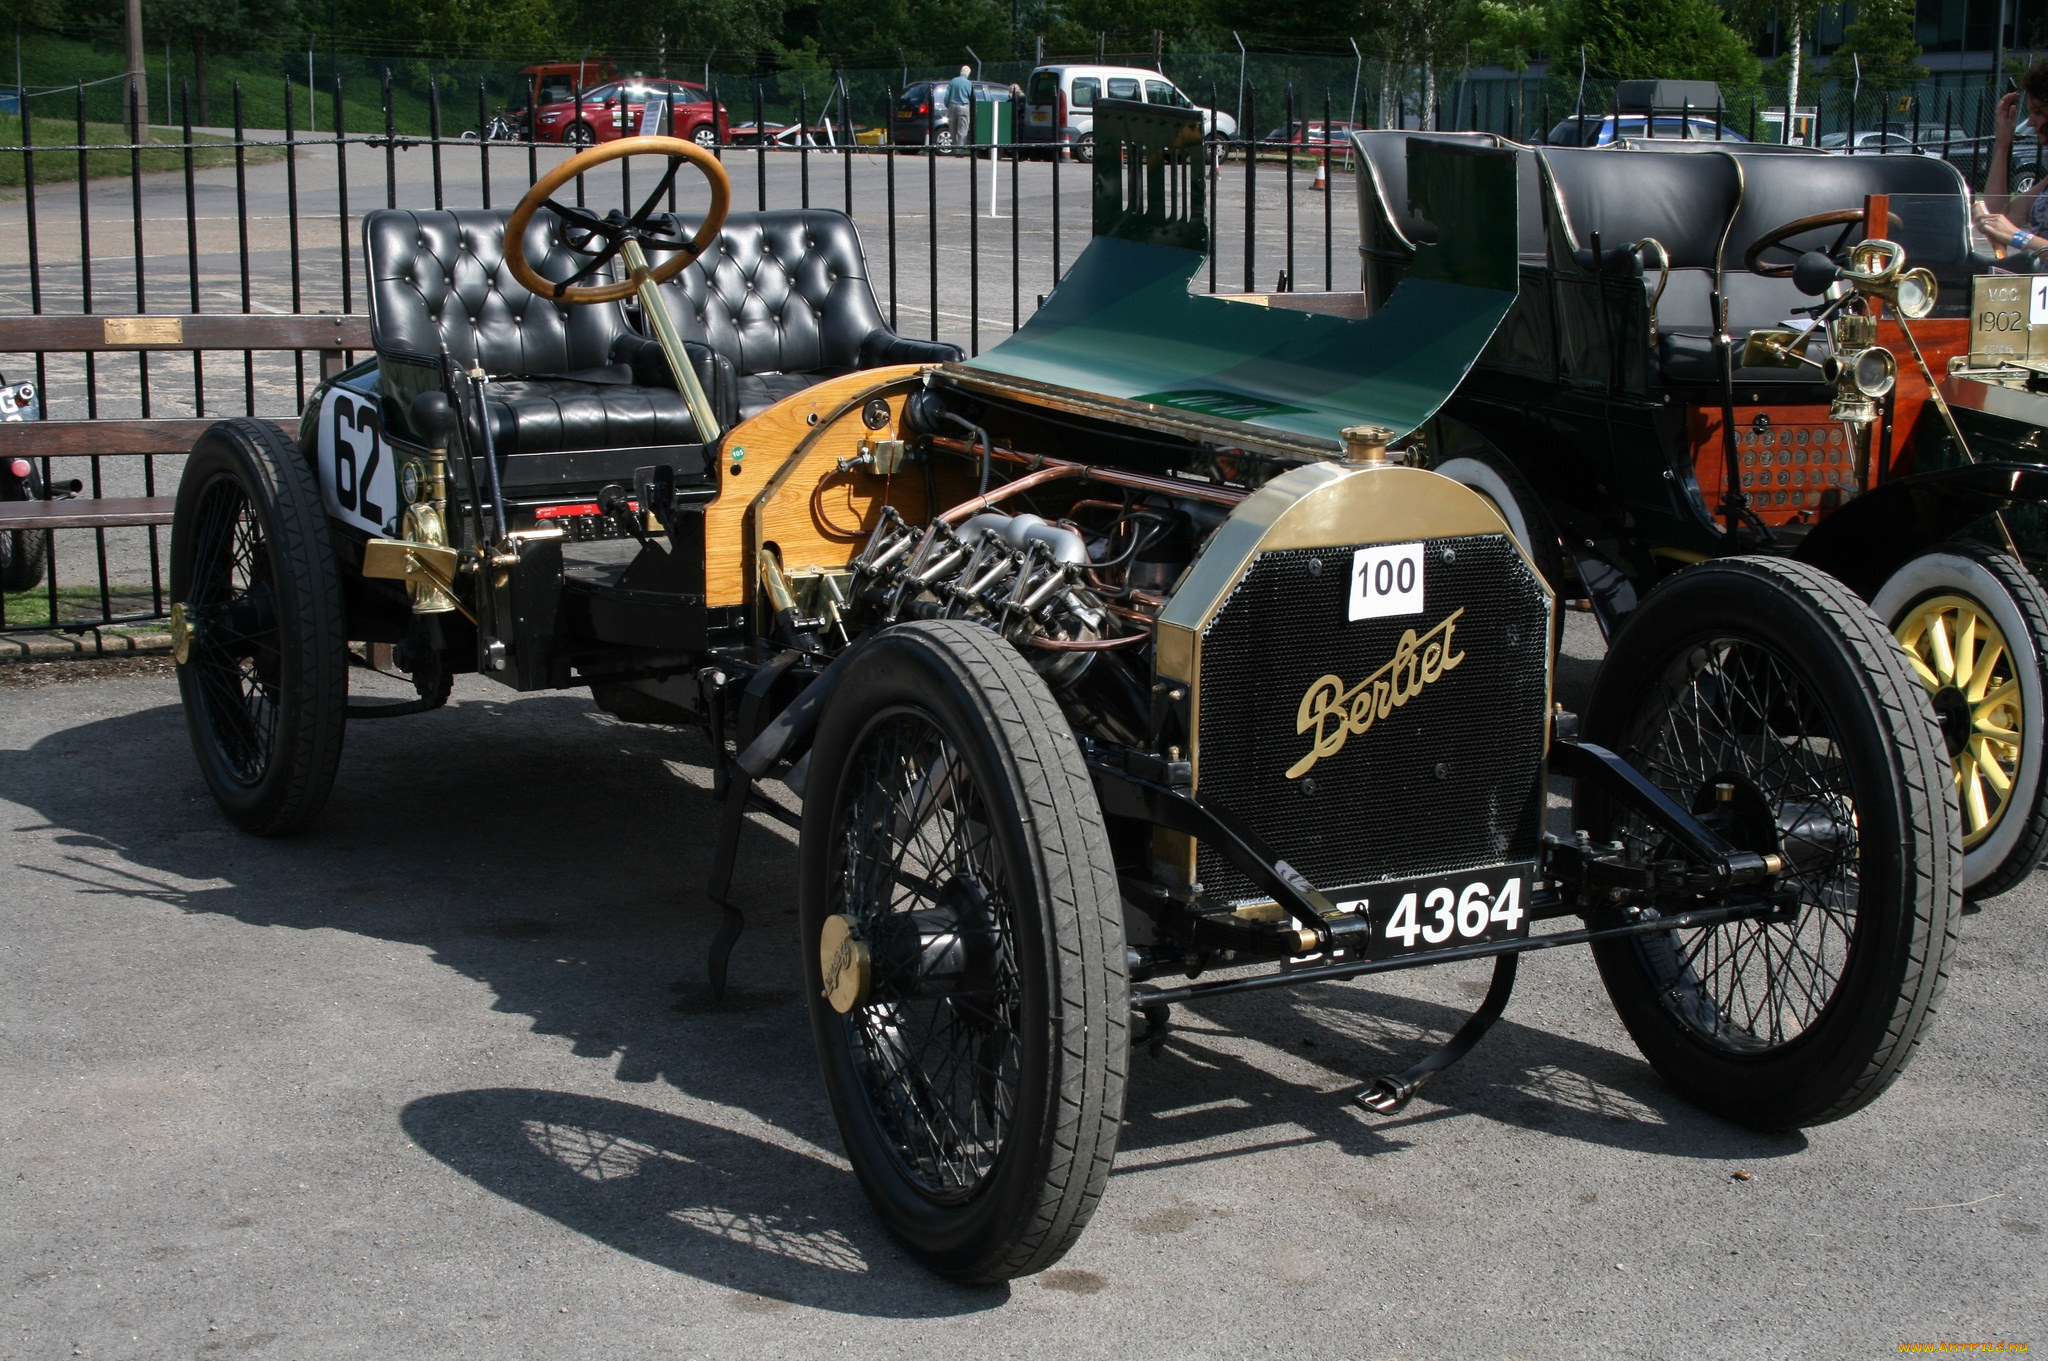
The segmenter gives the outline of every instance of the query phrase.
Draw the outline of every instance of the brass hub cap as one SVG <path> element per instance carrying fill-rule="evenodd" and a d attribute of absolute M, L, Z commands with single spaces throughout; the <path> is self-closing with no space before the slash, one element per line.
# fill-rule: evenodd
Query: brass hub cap
<path fill-rule="evenodd" d="M 1932 697 L 1951 751 L 1967 849 L 1979 843 L 1998 825 L 2011 797 L 2027 722 L 2011 651 L 2001 630 L 1977 602 L 1958 595 L 1938 595 L 1917 603 L 1895 627 L 1895 635 L 1907 653 L 1915 672 Z"/>
<path fill-rule="evenodd" d="M 866 1004 L 872 979 L 871 955 L 868 944 L 854 937 L 856 924 L 851 916 L 836 914 L 826 918 L 821 932 L 820 951 L 823 996 L 839 1014 L 846 1014 Z"/>
<path fill-rule="evenodd" d="M 176 664 L 182 666 L 189 662 L 195 629 L 182 602 L 172 604 L 170 615 L 170 628 L 173 660 Z"/>

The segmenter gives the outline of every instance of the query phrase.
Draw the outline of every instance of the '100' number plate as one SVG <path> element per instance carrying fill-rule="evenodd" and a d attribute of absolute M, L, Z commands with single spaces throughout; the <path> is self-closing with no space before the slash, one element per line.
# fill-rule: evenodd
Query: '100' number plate
<path fill-rule="evenodd" d="M 1371 922 L 1371 943 L 1365 952 L 1371 958 L 1432 951 L 1528 935 L 1526 906 L 1534 865 L 1524 864 L 1374 885 L 1368 890 L 1351 890 L 1364 895 L 1335 901 L 1341 912 L 1365 914 Z"/>

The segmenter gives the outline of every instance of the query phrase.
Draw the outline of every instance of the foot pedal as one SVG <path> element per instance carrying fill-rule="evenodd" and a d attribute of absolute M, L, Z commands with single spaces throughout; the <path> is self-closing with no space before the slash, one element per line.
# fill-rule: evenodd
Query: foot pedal
<path fill-rule="evenodd" d="M 1396 1113 L 1419 1091 L 1426 1078 L 1408 1081 L 1399 1074 L 1382 1075 L 1355 1098 L 1358 1104 L 1378 1114 L 1389 1115 Z"/>
<path fill-rule="evenodd" d="M 1509 953 L 1496 958 L 1494 978 L 1480 1007 L 1449 1040 L 1421 1060 L 1398 1073 L 1381 1076 L 1354 1099 L 1363 1107 L 1383 1116 L 1399 1111 L 1433 1075 L 1466 1056 L 1503 1012 L 1512 993 L 1519 956 Z"/>

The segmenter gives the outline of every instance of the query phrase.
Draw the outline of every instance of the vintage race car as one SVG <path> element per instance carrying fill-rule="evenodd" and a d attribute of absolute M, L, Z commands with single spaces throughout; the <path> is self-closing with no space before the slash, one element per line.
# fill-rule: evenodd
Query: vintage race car
<path fill-rule="evenodd" d="M 832 213 L 729 214 L 719 165 L 685 141 L 631 138 L 583 153 L 540 181 L 511 213 L 377 212 L 364 223 L 377 358 L 320 389 L 296 441 L 255 421 L 222 421 L 195 447 L 182 483 L 172 559 L 179 677 L 198 761 L 227 815 L 260 834 L 302 827 L 326 797 L 348 721 L 437 706 L 460 671 L 524 690 L 581 686 L 622 718 L 706 726 L 723 762 L 710 897 L 726 910 L 710 963 L 719 986 L 743 918 L 729 891 L 749 798 L 778 777 L 802 798 L 799 929 L 815 1045 L 848 1155 L 878 1214 L 920 1260 L 954 1279 L 990 1282 L 1044 1269 L 1075 1242 L 1107 1185 L 1134 1044 L 1163 1033 L 1174 1004 L 1454 960 L 1496 961 L 1483 1005 L 1447 1044 L 1359 1094 L 1384 1113 L 1473 1046 L 1505 1007 L 1523 951 L 1588 943 L 1629 1031 L 1673 1088 L 1728 1119 L 1772 1130 L 1839 1118 L 1882 1093 L 1929 1025 L 1956 936 L 1961 860 L 1947 754 L 1925 697 L 1881 623 L 1838 582 L 1795 560 L 1738 557 L 1682 571 L 1642 603 L 1606 658 L 1584 741 L 1552 701 L 1552 592 L 1492 500 L 1402 459 L 1516 303 L 1517 151 L 1418 142 L 1404 164 L 1414 209 L 1435 231 L 1371 319 L 1189 294 L 1205 241 L 1200 124 L 1177 109 L 1098 105 L 1094 241 L 1021 332 L 971 363 L 882 325 L 849 223 Z M 649 198 L 605 215 L 550 198 L 574 176 L 630 154 L 666 164 Z M 413 676 L 418 699 L 377 709 L 347 699 L 351 641 Z M 681 220 L 651 212 L 686 164 L 711 182 L 708 211 Z M 1550 774 L 1574 777 L 1574 833 L 1545 829 Z"/>
<path fill-rule="evenodd" d="M 1509 317 L 1426 434 L 1429 465 L 1488 494 L 1525 535 L 1546 578 L 1590 607 L 1612 634 L 1665 577 L 1705 558 L 1774 553 L 1816 565 L 1847 584 L 1890 625 L 1934 704 L 1950 754 L 1965 839 L 1965 890 L 1984 900 L 2020 884 L 2048 854 L 2048 751 L 2043 747 L 2048 601 L 2033 574 L 2048 566 L 2048 539 L 2040 534 L 2041 458 L 2034 444 L 1973 448 L 1941 393 L 1949 368 L 1973 350 L 1973 310 L 2011 317 L 2013 307 L 1971 309 L 1972 288 L 1993 287 L 2023 302 L 2026 278 L 1985 279 L 1997 262 L 1972 250 L 1969 190 L 1953 166 L 1922 156 L 1841 156 L 1779 148 L 1648 141 L 1627 149 L 1523 148 L 1520 291 Z M 1366 312 L 1390 291 L 1414 245 L 1396 200 L 1411 134 L 1360 135 Z"/>

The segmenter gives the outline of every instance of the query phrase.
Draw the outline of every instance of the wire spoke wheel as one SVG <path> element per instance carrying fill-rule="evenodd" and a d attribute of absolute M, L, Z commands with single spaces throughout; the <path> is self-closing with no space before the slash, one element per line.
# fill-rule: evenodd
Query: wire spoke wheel
<path fill-rule="evenodd" d="M 1641 938 L 1637 947 L 1673 1014 L 1704 1043 L 1730 1053 L 1756 1053 L 1790 1042 L 1807 1031 L 1837 995 L 1844 976 L 1861 904 L 1858 833 L 1853 788 L 1833 721 L 1803 678 L 1773 649 L 1749 640 L 1711 639 L 1697 645 L 1669 666 L 1658 693 L 1641 707 L 1642 726 L 1622 754 L 1670 794 L 1690 804 L 1714 784 L 1734 784 L 1747 804 L 1763 813 L 1763 834 L 1730 839 L 1765 843 L 1748 849 L 1785 854 L 1799 903 L 1790 920 L 1747 920 Z M 1637 860 L 1669 855 L 1657 830 L 1630 816 L 1618 832 Z"/>
<path fill-rule="evenodd" d="M 331 788 L 344 735 L 347 686 L 342 587 L 318 484 L 293 442 L 268 422 L 240 419 L 215 423 L 196 442 L 182 475 L 173 519 L 170 572 L 173 647 L 189 730 L 203 776 L 221 809 L 241 827 L 267 836 L 295 830 L 319 811 Z"/>
<path fill-rule="evenodd" d="M 1587 711 L 1586 740 L 1615 750 L 1737 850 L 1781 857 L 1783 868 L 1755 899 L 1755 914 L 1719 924 L 1610 940 L 1593 947 L 1603 980 L 1630 1034 L 1667 1083 L 1713 1113 L 1756 1128 L 1780 1129 L 1836 1119 L 1875 1099 L 1903 1068 L 1932 1018 L 1954 948 L 1960 903 L 1961 841 L 1944 741 L 1926 696 L 1882 622 L 1833 577 L 1786 558 L 1730 558 L 1689 567 L 1660 585 L 1629 617 L 1604 658 Z M 1683 857 L 1662 831 L 1583 782 L 1575 794 L 1576 823 L 1598 839 L 1618 841 L 1638 865 Z M 1653 910 L 1646 901 L 1623 902 L 1601 913 Z"/>
<path fill-rule="evenodd" d="M 1120 1126 L 1129 1041 L 1128 989 L 1121 903 L 1106 833 L 1079 746 L 1045 683 L 1005 639 L 977 625 L 947 620 L 888 628 L 857 643 L 821 717 L 806 787 L 800 870 L 800 910 L 813 1029 L 828 1092 L 853 1167 L 878 1214 L 908 1249 L 936 1271 L 962 1281 L 995 1282 L 1044 1269 L 1060 1258 L 1086 1225 L 1105 1185 Z"/>
<path fill-rule="evenodd" d="M 269 769 L 277 734 L 280 673 L 277 608 L 268 543 L 240 482 L 224 474 L 209 481 L 200 493 L 190 580 L 182 607 L 183 663 L 197 676 L 200 714 L 234 779 L 247 786 L 255 786 Z"/>
<path fill-rule="evenodd" d="M 991 844 L 988 806 L 960 752 L 928 714 L 900 709 L 877 718 L 855 754 L 850 778 L 857 795 L 842 811 L 836 834 L 843 851 L 833 905 L 875 949 L 868 1004 L 842 1016 L 866 1092 L 906 1174 L 938 1201 L 960 1201 L 972 1194 L 995 1163 L 1014 1116 L 1019 1075 L 1018 1031 L 1021 1003 L 1014 944 L 1014 915 L 1001 856 Z M 940 992 L 929 981 L 935 956 L 956 986 Z"/>

